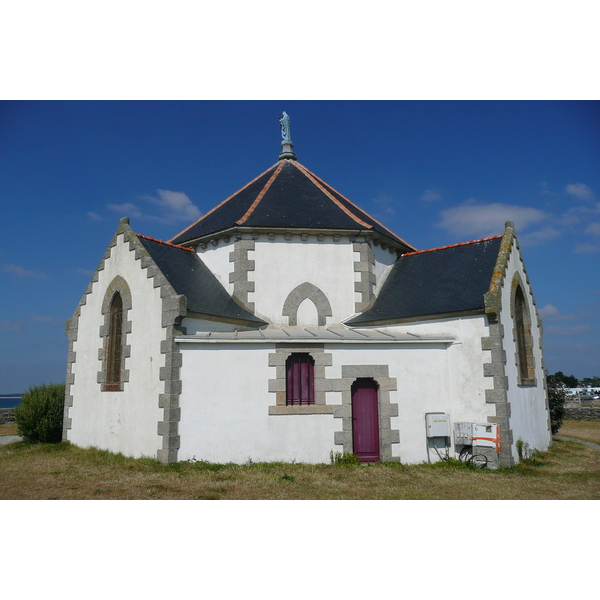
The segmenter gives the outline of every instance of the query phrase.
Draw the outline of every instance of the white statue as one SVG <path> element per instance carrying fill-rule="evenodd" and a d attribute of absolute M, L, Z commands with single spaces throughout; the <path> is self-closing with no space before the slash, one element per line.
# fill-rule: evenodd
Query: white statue
<path fill-rule="evenodd" d="M 282 136 L 283 140 L 287 142 L 291 142 L 290 125 L 290 118 L 284 110 L 282 117 L 279 118 Z"/>

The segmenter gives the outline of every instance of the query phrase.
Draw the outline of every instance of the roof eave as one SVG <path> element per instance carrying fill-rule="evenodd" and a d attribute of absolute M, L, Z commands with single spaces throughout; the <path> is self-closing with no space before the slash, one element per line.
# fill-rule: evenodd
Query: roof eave
<path fill-rule="evenodd" d="M 400 324 L 404 324 L 412 322 L 416 322 L 429 321 L 439 319 L 443 319 L 458 318 L 468 316 L 476 316 L 485 314 L 485 309 L 483 307 L 460 311 L 456 311 L 418 315 L 412 315 L 403 317 L 387 318 L 380 319 L 376 318 L 363 320 L 358 317 L 354 317 L 344 322 L 345 326 L 379 326 Z"/>
<path fill-rule="evenodd" d="M 255 235 L 284 234 L 318 236 L 347 236 L 351 238 L 364 237 L 367 241 L 371 241 L 377 246 L 402 254 L 412 251 L 412 247 L 401 243 L 377 231 L 359 228 L 353 229 L 320 228 L 308 227 L 256 227 L 236 226 L 231 227 L 187 240 L 179 243 L 178 246 L 189 247 L 201 246 L 206 247 L 211 243 L 216 246 L 221 239 L 227 243 L 231 237 L 244 234 Z"/>
<path fill-rule="evenodd" d="M 186 316 L 189 318 L 193 318 L 216 322 L 226 323 L 254 328 L 262 328 L 268 326 L 269 323 L 257 317 L 250 319 L 231 317 L 227 317 L 210 313 L 196 312 L 192 310 L 188 310 Z"/>

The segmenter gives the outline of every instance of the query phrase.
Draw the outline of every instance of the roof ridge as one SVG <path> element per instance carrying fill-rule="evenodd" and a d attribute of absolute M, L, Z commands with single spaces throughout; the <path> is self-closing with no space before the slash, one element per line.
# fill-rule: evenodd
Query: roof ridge
<path fill-rule="evenodd" d="M 470 241 L 448 245 L 440 247 L 432 248 L 403 254 L 402 256 L 404 257 L 412 255 L 430 252 L 451 248 L 461 246 L 467 245 L 480 242 L 487 241 L 503 237 L 503 235 L 497 235 Z"/>
<path fill-rule="evenodd" d="M 276 163 L 264 171 L 252 180 L 240 188 L 217 205 L 197 219 L 197 220 L 185 228 L 180 232 L 176 235 L 171 238 L 171 240 L 176 239 L 215 211 L 219 208 L 226 203 L 240 192 L 248 187 L 271 170 L 272 169 L 277 166 L 280 161 Z"/>
<path fill-rule="evenodd" d="M 368 224 L 355 215 L 346 207 L 337 200 L 328 190 L 323 187 L 321 180 L 316 180 L 318 179 L 312 172 L 297 161 L 294 161 L 294 165 L 302 172 L 323 192 L 340 208 L 349 216 L 354 220 L 368 229 L 372 229 L 374 227 Z"/>
<path fill-rule="evenodd" d="M 305 170 L 309 172 L 312 176 L 324 185 L 330 187 L 346 201 L 354 207 L 362 212 L 366 214 L 381 227 L 400 240 L 409 247 L 414 247 L 407 242 L 371 215 L 362 209 L 348 198 L 330 185 L 317 175 L 313 173 L 307 168 L 301 165 Z"/>
<path fill-rule="evenodd" d="M 148 236 L 142 234 L 136 233 L 135 235 L 138 237 L 162 244 L 172 247 L 184 250 L 194 253 L 196 252 L 191 248 L 178 245 Z"/>
<path fill-rule="evenodd" d="M 282 160 L 277 167 L 272 175 L 251 205 L 241 219 L 235 222 L 237 225 L 241 225 L 249 218 L 256 208 L 276 178 L 283 168 L 285 161 Z"/>

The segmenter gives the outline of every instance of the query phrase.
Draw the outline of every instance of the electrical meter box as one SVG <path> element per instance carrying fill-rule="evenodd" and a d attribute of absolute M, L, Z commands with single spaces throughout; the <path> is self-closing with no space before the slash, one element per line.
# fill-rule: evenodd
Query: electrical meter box
<path fill-rule="evenodd" d="M 500 450 L 500 443 L 499 428 L 497 424 L 493 423 L 472 423 L 472 439 L 473 446 L 484 447 L 495 447 L 498 453 Z"/>
<path fill-rule="evenodd" d="M 426 413 L 426 429 L 428 438 L 435 437 L 450 437 L 450 417 L 448 414 L 438 413 Z"/>
<path fill-rule="evenodd" d="M 454 422 L 454 439 L 455 445 L 472 445 L 472 423 L 468 422 Z"/>

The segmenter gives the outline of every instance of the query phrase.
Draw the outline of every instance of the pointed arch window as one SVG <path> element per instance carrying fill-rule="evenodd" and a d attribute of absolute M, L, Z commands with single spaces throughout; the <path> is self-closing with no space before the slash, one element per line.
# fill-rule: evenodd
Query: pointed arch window
<path fill-rule="evenodd" d="M 106 388 L 108 389 L 113 385 L 116 389 L 120 389 L 122 368 L 123 332 L 123 303 L 120 293 L 116 292 L 113 297 L 110 307 L 109 330 L 107 344 L 107 375 Z"/>
<path fill-rule="evenodd" d="M 531 333 L 531 320 L 526 300 L 521 285 L 517 285 L 514 294 L 514 334 L 516 349 L 516 360 L 518 381 L 519 385 L 536 385 L 533 358 L 533 339 Z"/>
<path fill-rule="evenodd" d="M 132 324 L 128 317 L 133 304 L 129 284 L 118 274 L 107 287 L 101 309 L 104 321 L 99 330 L 102 345 L 99 351 L 98 358 L 101 362 L 101 369 L 97 374 L 97 380 L 101 387 L 102 391 L 124 391 L 124 386 L 129 380 L 129 371 L 126 367 L 131 351 L 131 346 L 127 344 L 127 336 L 131 333 Z"/>

